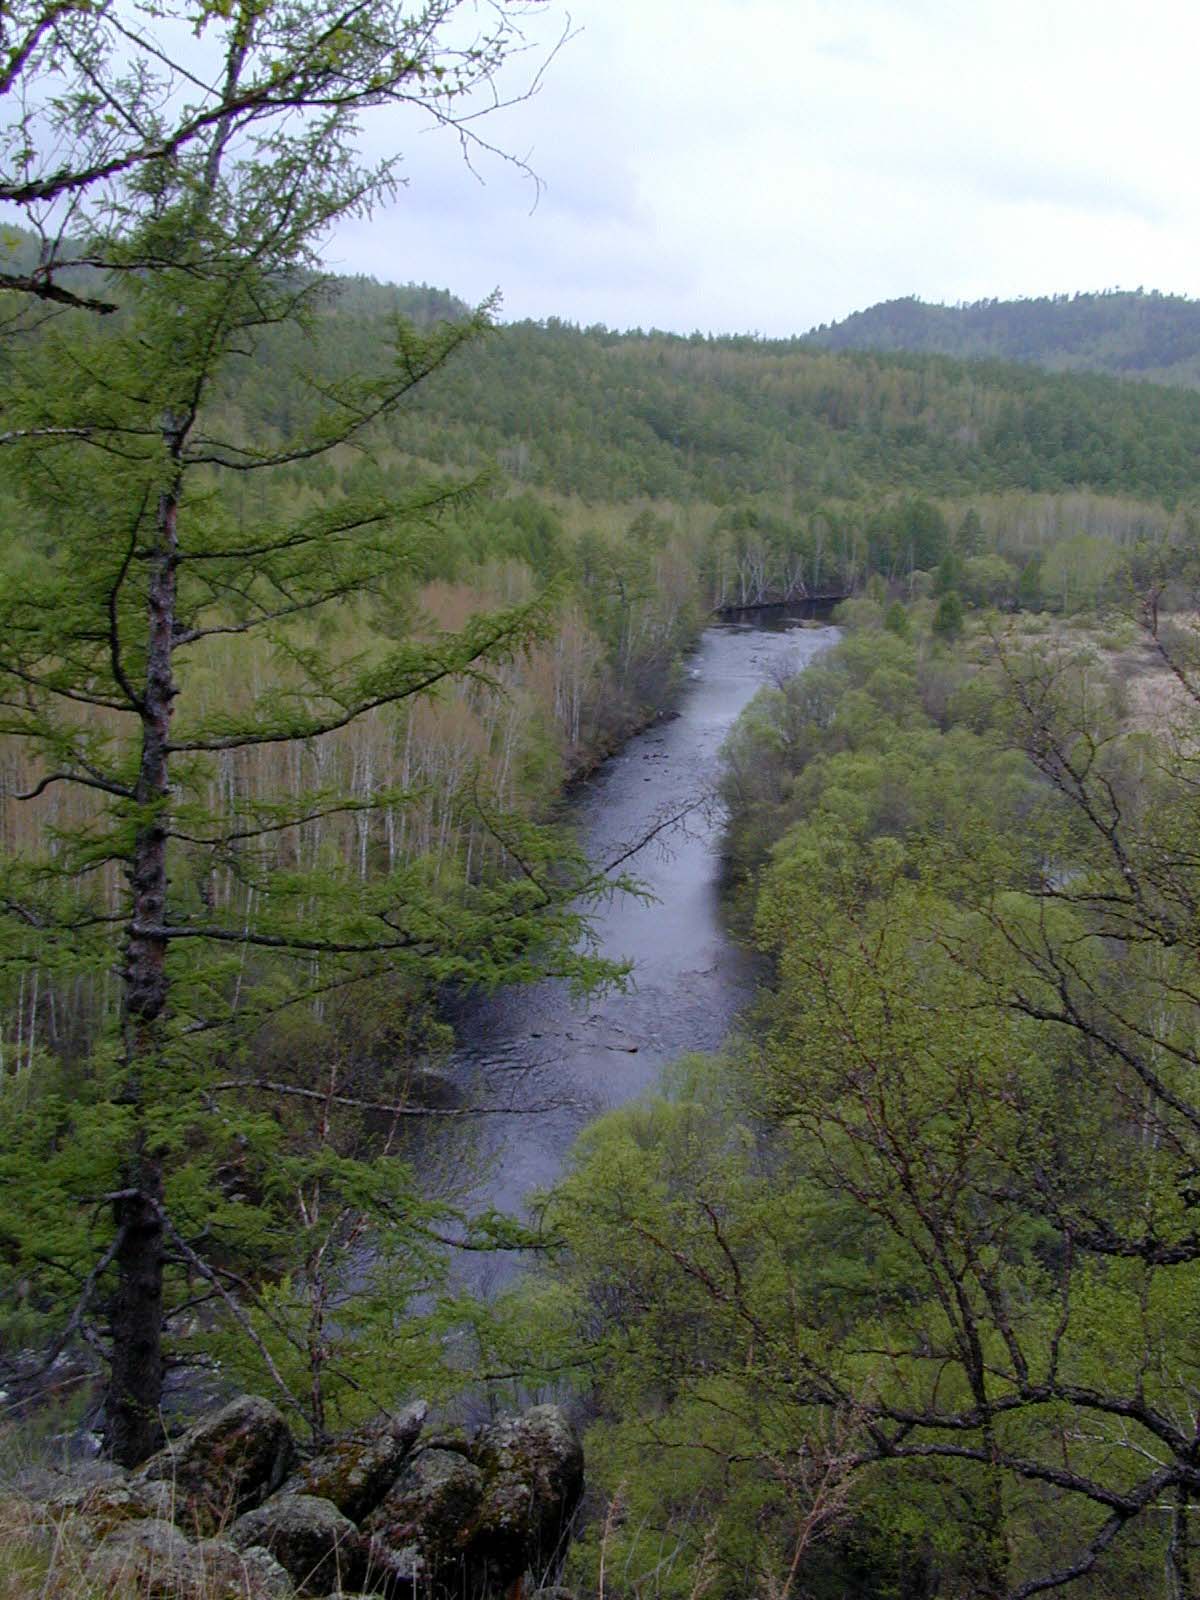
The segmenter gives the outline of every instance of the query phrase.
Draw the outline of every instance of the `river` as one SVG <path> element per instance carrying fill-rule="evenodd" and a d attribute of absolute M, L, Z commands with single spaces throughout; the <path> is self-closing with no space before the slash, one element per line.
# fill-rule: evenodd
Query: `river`
<path fill-rule="evenodd" d="M 469 1002 L 455 1019 L 459 1044 L 450 1071 L 466 1103 L 516 1108 L 521 1114 L 486 1117 L 474 1125 L 472 1176 L 463 1182 L 462 1145 L 446 1144 L 457 1201 L 473 1211 L 488 1207 L 520 1215 L 531 1192 L 556 1180 L 579 1130 L 594 1117 L 652 1088 L 664 1066 L 687 1051 L 716 1049 L 752 992 L 754 960 L 724 933 L 719 900 L 721 817 L 713 796 L 719 749 L 734 720 L 758 689 L 785 671 L 801 669 L 836 639 L 838 630 L 785 620 L 723 623 L 706 629 L 688 664 L 690 679 L 675 717 L 637 736 L 573 794 L 570 815 L 592 862 L 609 862 L 667 817 L 694 803 L 685 819 L 657 835 L 626 866 L 653 898 L 646 901 L 618 894 L 592 919 L 601 954 L 633 962 L 627 988 L 574 1002 L 564 985 L 549 982 Z M 501 1287 L 520 1265 L 511 1254 L 470 1257 L 463 1276 L 482 1295 Z"/>

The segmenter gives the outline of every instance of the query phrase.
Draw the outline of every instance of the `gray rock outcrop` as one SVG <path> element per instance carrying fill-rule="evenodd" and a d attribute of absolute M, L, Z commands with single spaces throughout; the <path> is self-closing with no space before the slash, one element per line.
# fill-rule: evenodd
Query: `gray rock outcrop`
<path fill-rule="evenodd" d="M 523 1579 L 552 1584 L 583 1488 L 583 1454 L 576 1432 L 561 1407 L 543 1406 L 497 1420 L 473 1436 L 452 1433 L 420 1443 L 426 1407 L 415 1405 L 376 1426 L 336 1441 L 284 1480 L 296 1450 L 281 1414 L 268 1402 L 246 1397 L 207 1416 L 132 1474 L 59 1478 L 34 1519 L 55 1542 L 67 1538 L 90 1595 L 115 1600 L 295 1600 L 295 1596 L 385 1596 L 389 1600 L 498 1600 Z M 571 1600 L 547 1588 L 543 1600 Z"/>
<path fill-rule="evenodd" d="M 400 1474 L 421 1433 L 428 1408 L 424 1402 L 417 1402 L 369 1430 L 342 1438 L 294 1472 L 283 1487 L 283 1492 L 315 1496 L 329 1501 L 354 1522 L 360 1522 L 375 1510 Z"/>
<path fill-rule="evenodd" d="M 306 1494 L 280 1493 L 236 1520 L 228 1535 L 230 1543 L 242 1551 L 259 1545 L 271 1553 L 303 1594 L 323 1595 L 332 1587 L 358 1584 L 364 1569 L 364 1542 L 356 1525 L 329 1500 Z"/>
<path fill-rule="evenodd" d="M 206 1417 L 148 1460 L 134 1476 L 134 1483 L 162 1482 L 171 1486 L 174 1496 L 174 1521 L 188 1534 L 206 1537 L 215 1533 L 245 1511 L 259 1504 L 281 1485 L 296 1457 L 295 1443 L 281 1414 L 268 1400 L 245 1395 Z"/>
<path fill-rule="evenodd" d="M 101 1593 L 114 1597 L 126 1594 L 144 1595 L 149 1600 L 175 1600 L 185 1584 L 190 1584 L 192 1545 L 172 1522 L 164 1519 L 147 1518 L 126 1521 L 103 1537 L 87 1562 L 86 1576 L 90 1584 Z"/>
<path fill-rule="evenodd" d="M 459 1453 L 431 1447 L 416 1453 L 375 1511 L 366 1520 L 362 1528 L 369 1541 L 369 1569 L 373 1586 L 400 1594 L 420 1587 L 428 1591 L 448 1588 L 464 1593 L 463 1551 L 469 1526 L 484 1496 L 484 1478 L 478 1467 Z"/>
<path fill-rule="evenodd" d="M 485 1494 L 468 1532 L 467 1551 L 476 1586 L 482 1590 L 508 1586 L 529 1569 L 543 1573 L 558 1560 L 583 1488 L 583 1451 L 578 1435 L 560 1406 L 539 1406 L 519 1416 L 502 1418 L 483 1431 L 475 1441 L 473 1455 L 485 1477 Z"/>
<path fill-rule="evenodd" d="M 124 1523 L 154 1519 L 174 1522 L 174 1495 L 170 1484 L 156 1481 L 134 1482 L 121 1477 L 113 1477 L 97 1481 L 73 1481 L 53 1495 L 47 1503 L 48 1512 L 56 1519 L 71 1516 L 83 1519 L 97 1539 L 103 1538 Z"/>

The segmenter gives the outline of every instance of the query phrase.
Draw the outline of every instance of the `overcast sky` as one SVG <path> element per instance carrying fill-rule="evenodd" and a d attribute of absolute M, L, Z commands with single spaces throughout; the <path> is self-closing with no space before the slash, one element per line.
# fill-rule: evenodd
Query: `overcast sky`
<path fill-rule="evenodd" d="M 393 207 L 340 233 L 329 249 L 331 266 L 397 281 L 427 281 L 477 300 L 498 286 L 506 318 L 555 316 L 581 323 L 789 335 L 896 295 L 951 301 L 1138 285 L 1200 295 L 1200 134 L 1195 113 L 1200 7 L 1192 0 L 787 0 L 550 0 L 528 31 L 545 45 L 571 20 L 576 31 L 549 67 L 538 95 L 480 128 L 499 146 L 528 158 L 544 185 L 535 209 L 532 184 L 499 160 L 481 159 L 476 180 L 446 137 L 396 126 L 410 183 Z M 526 62 L 515 62 L 508 81 L 516 89 Z"/>

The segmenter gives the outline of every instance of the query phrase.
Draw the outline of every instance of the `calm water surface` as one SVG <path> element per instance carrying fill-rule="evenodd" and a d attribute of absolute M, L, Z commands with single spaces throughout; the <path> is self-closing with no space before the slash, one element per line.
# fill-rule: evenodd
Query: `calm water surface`
<path fill-rule="evenodd" d="M 459 1044 L 451 1072 L 466 1104 L 543 1109 L 482 1119 L 482 1141 L 468 1180 L 456 1171 L 469 1208 L 522 1212 L 530 1192 L 548 1185 L 561 1173 L 573 1139 L 590 1119 L 652 1088 L 664 1066 L 687 1051 L 717 1049 L 752 992 L 753 961 L 723 932 L 718 893 L 721 815 L 712 797 L 720 746 L 739 713 L 763 684 L 807 664 L 837 638 L 837 629 L 780 623 L 773 626 L 726 624 L 707 629 L 689 662 L 690 680 L 677 717 L 634 738 L 573 796 L 570 815 L 593 862 L 609 862 L 667 817 L 692 804 L 687 818 L 656 835 L 625 867 L 654 897 L 617 896 L 593 918 L 601 953 L 633 962 L 627 989 L 575 1002 L 563 985 L 550 982 L 467 1003 L 455 1021 Z M 482 1293 L 503 1283 L 519 1265 L 512 1256 L 473 1257 L 464 1274 Z"/>

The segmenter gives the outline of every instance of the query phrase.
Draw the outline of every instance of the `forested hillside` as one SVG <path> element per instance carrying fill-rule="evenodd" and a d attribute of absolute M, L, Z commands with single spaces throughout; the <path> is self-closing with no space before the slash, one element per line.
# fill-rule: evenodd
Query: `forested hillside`
<path fill-rule="evenodd" d="M 719 502 L 741 495 L 782 494 L 805 510 L 827 497 L 908 488 L 935 495 L 1022 488 L 1055 491 L 1084 487 L 1170 499 L 1189 493 L 1199 482 L 1200 402 L 1189 394 L 1128 388 L 1104 376 L 1065 378 L 996 363 L 967 363 L 920 355 L 827 354 L 797 341 L 694 338 L 576 328 L 554 322 L 509 325 L 427 388 L 400 438 L 419 454 L 470 463 L 493 451 L 517 480 L 594 500 L 651 495 Z M 335 312 L 336 344 L 349 353 L 358 341 Z M 358 339 L 369 337 L 365 318 Z"/>
<path fill-rule="evenodd" d="M 802 342 L 813 347 L 844 351 L 936 353 L 966 359 L 989 359 L 1026 362 L 1054 370 L 1100 371 L 1193 388 L 1200 385 L 1200 301 L 1138 289 L 1031 298 L 1013 301 L 989 300 L 954 306 L 927 303 L 913 297 L 887 301 L 810 332 Z"/>
<path fill-rule="evenodd" d="M 1193 505 L 1200 486 L 1200 398 L 1178 390 L 1125 384 L 1103 375 L 1049 375 L 1011 364 L 958 362 L 934 356 L 837 354 L 782 342 L 583 330 L 552 321 L 501 326 L 424 384 L 410 407 L 374 440 L 369 481 L 408 482 L 421 467 L 489 479 L 486 550 L 527 561 L 543 578 L 573 555 L 595 573 L 598 531 L 650 515 L 686 543 L 704 602 L 718 606 L 850 590 L 873 572 L 893 581 L 936 568 L 964 517 L 971 518 L 962 554 L 1001 556 L 1014 569 L 1006 580 L 993 573 L 987 599 L 1013 599 L 1019 572 L 1062 542 L 1106 581 L 1135 549 L 1190 549 Z M 342 285 L 315 325 L 319 368 L 331 376 L 353 370 L 384 334 L 397 292 L 359 280 Z M 293 393 L 281 419 L 268 351 L 287 349 L 277 340 L 250 369 L 236 371 L 226 399 L 232 418 L 269 430 L 302 414 L 304 398 Z M 294 474 L 309 493 L 364 482 L 358 459 L 331 459 L 314 474 Z M 484 550 L 477 517 L 440 556 L 478 561 Z M 503 527 L 521 495 L 542 507 L 539 535 Z"/>

